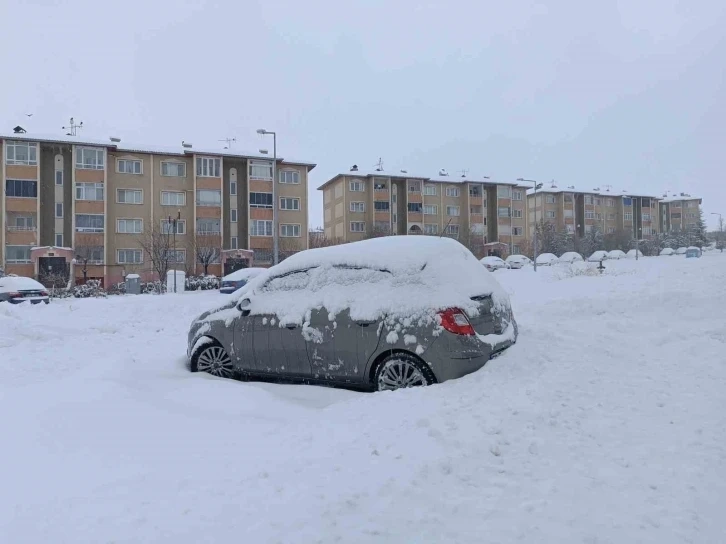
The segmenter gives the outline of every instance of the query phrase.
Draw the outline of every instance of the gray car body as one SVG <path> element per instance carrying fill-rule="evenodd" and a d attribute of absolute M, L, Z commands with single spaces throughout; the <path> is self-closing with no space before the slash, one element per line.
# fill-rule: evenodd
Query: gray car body
<path fill-rule="evenodd" d="M 279 319 L 273 315 L 245 315 L 244 302 L 256 297 L 265 297 L 258 284 L 250 284 L 232 301 L 220 308 L 204 313 L 194 320 L 189 330 L 187 354 L 189 358 L 206 343 L 216 341 L 228 352 L 238 373 L 246 377 L 328 383 L 367 388 L 372 386 L 376 365 L 392 353 L 408 353 L 430 366 L 438 383 L 466 375 L 481 368 L 491 359 L 515 343 L 518 335 L 517 325 L 509 307 L 496 312 L 492 309 L 491 296 L 481 296 L 479 316 L 468 316 L 477 335 L 460 335 L 449 332 L 434 323 L 427 326 L 409 328 L 405 334 L 393 334 L 385 316 L 373 321 L 353 321 L 348 310 L 338 313 L 332 322 L 325 308 L 314 309 L 304 325 L 279 326 Z"/>

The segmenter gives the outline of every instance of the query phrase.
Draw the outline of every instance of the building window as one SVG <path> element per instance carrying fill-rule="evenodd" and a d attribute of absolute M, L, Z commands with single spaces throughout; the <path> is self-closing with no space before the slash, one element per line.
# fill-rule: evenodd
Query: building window
<path fill-rule="evenodd" d="M 513 235 L 516 236 L 522 236 L 523 234 L 523 227 L 513 227 L 512 232 Z"/>
<path fill-rule="evenodd" d="M 132 189 L 117 189 L 117 203 L 128 204 L 143 204 L 143 194 L 142 190 Z"/>
<path fill-rule="evenodd" d="M 364 202 L 356 201 L 351 201 L 349 207 L 350 212 L 356 213 L 360 213 L 365 211 L 365 204 Z"/>
<path fill-rule="evenodd" d="M 615 220 L 616 218 L 616 214 L 614 213 L 609 213 L 608 216 L 608 220 Z"/>
<path fill-rule="evenodd" d="M 607 229 L 607 233 L 610 234 L 616 233 L 615 232 L 616 229 L 613 227 L 608 227 Z"/>
<path fill-rule="evenodd" d="M 127 174 L 142 174 L 142 160 L 117 159 L 117 172 Z"/>
<path fill-rule="evenodd" d="M 280 197 L 280 210 L 296 211 L 300 211 L 300 199 L 298 198 Z"/>
<path fill-rule="evenodd" d="M 55 236 L 55 247 L 63 247 L 63 234 L 61 233 L 56 233 Z"/>
<path fill-rule="evenodd" d="M 58 218 L 63 218 L 63 202 L 59 202 L 55 204 L 55 217 Z"/>
<path fill-rule="evenodd" d="M 284 170 L 280 172 L 279 179 L 280 184 L 300 184 L 300 175 L 298 171 L 288 170 Z"/>
<path fill-rule="evenodd" d="M 585 219 L 594 219 L 595 217 L 595 213 L 592 211 L 586 211 L 585 214 Z"/>
<path fill-rule="evenodd" d="M 232 238 L 231 236 L 231 249 L 238 249 L 238 238 L 237 236 L 233 236 Z"/>
<path fill-rule="evenodd" d="M 56 171 L 55 174 L 55 184 L 59 186 L 63 186 L 63 172 L 61 171 Z"/>
<path fill-rule="evenodd" d="M 104 150 L 102 149 L 80 147 L 76 149 L 76 168 L 79 169 L 104 170 Z"/>
<path fill-rule="evenodd" d="M 142 251 L 139 249 L 118 249 L 117 252 L 117 264 L 138 264 L 142 263 Z"/>
<path fill-rule="evenodd" d="M 680 220 L 681 218 L 681 213 L 672 213 L 671 218 L 672 219 L 676 219 Z"/>
<path fill-rule="evenodd" d="M 650 235 L 652 234 L 652 230 L 651 227 L 642 227 L 642 234 L 645 235 Z"/>
<path fill-rule="evenodd" d="M 448 225 L 446 228 L 446 234 L 453 236 L 458 236 L 459 234 L 459 225 Z"/>
<path fill-rule="evenodd" d="M 417 181 L 410 181 L 408 184 L 408 191 L 411 193 L 420 193 L 421 191 L 421 182 Z"/>
<path fill-rule="evenodd" d="M 220 177 L 220 171 L 221 159 L 208 157 L 197 157 L 196 162 L 196 171 L 197 177 Z"/>
<path fill-rule="evenodd" d="M 264 208 L 273 209 L 273 204 L 272 193 L 258 193 L 254 192 L 250 194 L 250 207 L 257 208 Z"/>
<path fill-rule="evenodd" d="M 250 161 L 249 166 L 249 178 L 253 180 L 267 180 L 271 181 L 273 179 L 272 172 L 272 163 L 264 161 Z"/>
<path fill-rule="evenodd" d="M 25 142 L 6 141 L 5 144 L 6 149 L 5 158 L 7 165 L 37 165 L 37 143 Z"/>
<path fill-rule="evenodd" d="M 104 201 L 104 183 L 76 183 L 76 200 L 99 201 Z"/>
<path fill-rule="evenodd" d="M 186 177 L 186 163 L 181 162 L 161 161 L 161 175 L 167 177 Z"/>
<path fill-rule="evenodd" d="M 556 216 L 556 212 L 554 211 L 546 211 L 545 217 L 549 219 L 554 219 Z"/>
<path fill-rule="evenodd" d="M 479 215 L 483 213 L 483 207 L 479 205 L 470 205 L 470 214 L 475 214 Z"/>
<path fill-rule="evenodd" d="M 424 233 L 430 235 L 434 235 L 438 234 L 438 225 L 436 224 L 425 224 L 424 227 Z"/>
<path fill-rule="evenodd" d="M 75 219 L 75 230 L 78 232 L 85 232 L 104 233 L 104 215 L 100 214 L 76 214 Z"/>
<path fill-rule="evenodd" d="M 671 203 L 671 207 L 676 208 L 681 208 L 681 202 L 679 201 L 675 201 Z"/>
<path fill-rule="evenodd" d="M 18 180 L 8 179 L 6 182 L 6 196 L 10 197 L 37 198 L 37 182 L 32 180 Z"/>
<path fill-rule="evenodd" d="M 520 246 L 516 244 L 514 244 L 513 247 L 513 254 L 517 255 L 520 254 L 521 250 Z"/>
<path fill-rule="evenodd" d="M 252 220 L 250 223 L 250 236 L 273 236 L 272 221 L 264 220 Z"/>
<path fill-rule="evenodd" d="M 186 206 L 186 192 L 179 192 L 161 191 L 161 205 L 166 206 Z"/>
<path fill-rule="evenodd" d="M 446 190 L 446 196 L 449 197 L 459 197 L 460 195 L 460 189 L 457 187 L 447 187 Z"/>
<path fill-rule="evenodd" d="M 573 196 L 570 194 L 565 194 L 564 197 L 564 202 L 567 203 L 572 203 L 573 201 Z"/>
<path fill-rule="evenodd" d="M 482 190 L 480 186 L 476 185 L 472 186 L 469 186 L 469 195 L 472 197 L 481 197 L 482 195 Z"/>
<path fill-rule="evenodd" d="M 624 213 L 624 220 L 628 221 L 632 221 L 633 217 L 633 213 L 631 212 L 628 212 Z"/>
<path fill-rule="evenodd" d="M 350 222 L 350 231 L 353 232 L 361 233 L 365 232 L 365 222 L 359 222 L 355 221 L 357 222 Z"/>
<path fill-rule="evenodd" d="M 236 196 L 237 194 L 237 182 L 235 181 L 230 181 L 229 192 L 231 197 L 232 196 Z"/>
<path fill-rule="evenodd" d="M 171 221 L 167 220 L 161 220 L 161 232 L 165 234 L 174 234 L 175 227 L 176 225 L 176 235 L 184 235 L 186 231 L 185 224 L 186 226 L 186 221 L 184 220 Z"/>
<path fill-rule="evenodd" d="M 607 200 L 606 198 L 606 206 L 609 207 L 614 207 L 615 205 L 615 203 L 613 199 L 608 198 Z"/>
<path fill-rule="evenodd" d="M 8 223 L 8 230 L 17 231 L 32 231 L 36 230 L 35 217 L 30 215 L 24 216 L 17 215 L 9 218 L 10 220 Z"/>
<path fill-rule="evenodd" d="M 364 186 L 363 182 L 359 181 L 350 181 L 349 186 L 349 190 L 352 192 L 363 192 L 364 190 Z"/>
<path fill-rule="evenodd" d="M 498 210 L 498 216 L 501 217 L 510 217 L 510 208 L 508 207 L 499 207 Z"/>
<path fill-rule="evenodd" d="M 601 199 L 599 198 L 594 198 L 594 205 L 599 206 L 601 205 Z"/>
<path fill-rule="evenodd" d="M 514 190 L 512 193 L 512 199 L 518 201 L 524 200 L 523 199 L 523 192 L 520 190 Z"/>
<path fill-rule="evenodd" d="M 201 189 L 196 192 L 197 203 L 198 206 L 221 206 L 221 190 L 215 190 Z"/>
<path fill-rule="evenodd" d="M 390 209 L 390 203 L 387 201 L 375 201 L 374 204 L 374 210 L 378 212 L 388 212 Z"/>
<path fill-rule="evenodd" d="M 302 227 L 298 224 L 281 224 L 280 229 L 280 237 L 300 237 L 300 229 Z"/>
<path fill-rule="evenodd" d="M 30 251 L 32 246 L 7 245 L 5 253 L 5 259 L 8 264 L 22 264 L 31 263 Z"/>
<path fill-rule="evenodd" d="M 175 263 L 177 264 L 186 262 L 186 250 L 182 249 L 171 250 L 167 249 L 162 251 L 160 258 L 170 263 Z"/>
<path fill-rule="evenodd" d="M 512 189 L 508 186 L 500 186 L 497 188 L 497 192 L 498 198 L 511 198 Z"/>
<path fill-rule="evenodd" d="M 458 206 L 447 206 L 446 208 L 446 212 L 447 216 L 459 216 L 460 214 L 460 207 Z"/>
<path fill-rule="evenodd" d="M 437 215 L 438 213 L 438 206 L 434 205 L 424 205 L 423 209 L 423 213 L 426 215 Z"/>
<path fill-rule="evenodd" d="M 512 212 L 512 216 L 515 218 L 522 218 L 523 216 L 523 211 L 520 209 L 513 209 Z"/>
<path fill-rule="evenodd" d="M 142 219 L 117 219 L 117 233 L 134 234 L 140 234 L 143 230 L 143 224 Z"/>
<path fill-rule="evenodd" d="M 645 208 L 649 208 L 651 207 L 651 203 L 649 198 L 642 198 L 641 201 L 641 207 Z"/>
<path fill-rule="evenodd" d="M 623 205 L 626 206 L 632 206 L 632 198 L 626 197 L 627 198 L 623 198 Z"/>
<path fill-rule="evenodd" d="M 414 213 L 421 213 L 423 208 L 422 204 L 420 203 L 408 203 L 407 207 L 409 212 Z"/>
<path fill-rule="evenodd" d="M 196 233 L 202 235 L 217 235 L 221 233 L 221 224 L 219 219 L 211 218 L 202 218 L 197 220 L 197 226 Z"/>
<path fill-rule="evenodd" d="M 387 192 L 388 189 L 386 183 L 382 183 L 378 182 L 379 183 L 374 183 L 374 191 L 379 192 Z"/>
<path fill-rule="evenodd" d="M 235 223 L 238 221 L 238 210 L 234 208 L 232 209 L 230 209 L 230 222 Z"/>
<path fill-rule="evenodd" d="M 595 219 L 598 220 L 602 220 L 602 218 L 603 218 L 601 213 L 596 213 L 595 215 Z"/>
<path fill-rule="evenodd" d="M 426 196 L 436 196 L 437 194 L 437 187 L 434 185 L 430 184 L 426 184 L 424 185 L 423 194 Z"/>
<path fill-rule="evenodd" d="M 651 219 L 651 214 L 647 213 L 643 213 L 642 216 L 643 221 L 650 221 Z"/>
<path fill-rule="evenodd" d="M 555 196 L 553 195 L 546 195 L 545 200 L 546 203 L 549 204 L 554 204 L 555 202 Z"/>
<path fill-rule="evenodd" d="M 591 195 L 585 195 L 584 198 L 584 203 L 587 205 L 592 205 L 593 203 L 593 196 Z M 553 201 L 554 203 L 554 200 Z"/>

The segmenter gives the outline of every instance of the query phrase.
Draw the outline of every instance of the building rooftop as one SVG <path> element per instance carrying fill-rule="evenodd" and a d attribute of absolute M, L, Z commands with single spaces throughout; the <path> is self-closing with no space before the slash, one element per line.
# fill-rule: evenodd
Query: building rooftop
<path fill-rule="evenodd" d="M 688 200 L 697 200 L 702 203 L 702 198 L 685 193 L 665 193 L 660 197 L 659 197 L 662 202 L 670 202 Z"/>
<path fill-rule="evenodd" d="M 589 194 L 607 197 L 635 197 L 660 198 L 655 195 L 624 189 L 593 187 L 594 188 L 577 187 L 573 185 L 567 186 L 557 185 L 553 186 L 546 183 L 541 188 L 537 189 L 537 193 L 568 193 Z M 528 188 L 527 195 L 534 195 L 534 188 Z"/>
<path fill-rule="evenodd" d="M 450 183 L 452 184 L 463 183 L 489 183 L 499 185 L 504 185 L 519 186 L 516 182 L 499 181 L 485 176 L 466 175 L 464 176 L 457 174 L 451 175 L 441 171 L 435 175 L 423 175 L 419 172 L 410 172 L 406 170 L 389 171 L 387 170 L 362 170 L 358 169 L 339 173 L 328 180 L 318 187 L 319 191 L 329 184 L 342 176 L 359 177 L 380 177 L 400 179 L 421 180 L 425 182 Z"/>

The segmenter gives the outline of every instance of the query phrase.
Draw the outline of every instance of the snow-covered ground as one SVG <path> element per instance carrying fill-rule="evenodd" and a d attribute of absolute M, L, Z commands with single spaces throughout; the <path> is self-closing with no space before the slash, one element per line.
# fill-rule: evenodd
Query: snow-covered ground
<path fill-rule="evenodd" d="M 317 387 L 235 382 L 187 372 L 185 364 L 186 334 L 191 318 L 224 298 L 216 292 L 56 301 L 48 306 L 0 306 L 0 543 L 148 542 L 163 543 L 457 542 L 726 543 L 726 269 L 726 254 L 710 253 L 699 259 L 660 257 L 606 263 L 605 276 L 579 275 L 565 266 L 495 272 L 510 296 L 520 327 L 519 344 L 473 375 L 430 388 L 371 394 Z"/>

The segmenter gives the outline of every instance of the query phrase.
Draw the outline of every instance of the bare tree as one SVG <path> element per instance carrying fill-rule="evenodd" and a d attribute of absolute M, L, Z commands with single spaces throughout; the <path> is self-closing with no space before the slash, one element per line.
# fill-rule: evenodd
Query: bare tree
<path fill-rule="evenodd" d="M 77 234 L 75 239 L 74 248 L 76 261 L 82 268 L 84 285 L 88 280 L 88 263 L 102 262 L 104 250 L 103 245 L 98 246 L 98 236 L 90 234 Z"/>
<path fill-rule="evenodd" d="M 197 234 L 189 243 L 189 250 L 193 256 L 192 258 L 195 264 L 201 264 L 204 270 L 204 276 L 208 275 L 208 269 L 211 264 L 220 262 L 221 252 L 221 236 L 213 234 Z"/>
<path fill-rule="evenodd" d="M 308 234 L 309 240 L 309 248 L 311 249 L 323 247 L 327 247 L 335 245 L 342 243 L 340 240 L 327 237 L 323 229 L 317 228 L 319 229 L 311 229 Z"/>
<path fill-rule="evenodd" d="M 149 222 L 149 226 L 142 235 L 139 236 L 138 243 L 141 248 L 151 261 L 153 269 L 158 275 L 160 281 L 165 281 L 171 260 L 172 246 L 172 236 L 169 232 L 162 230 L 161 226 L 153 222 Z"/>

